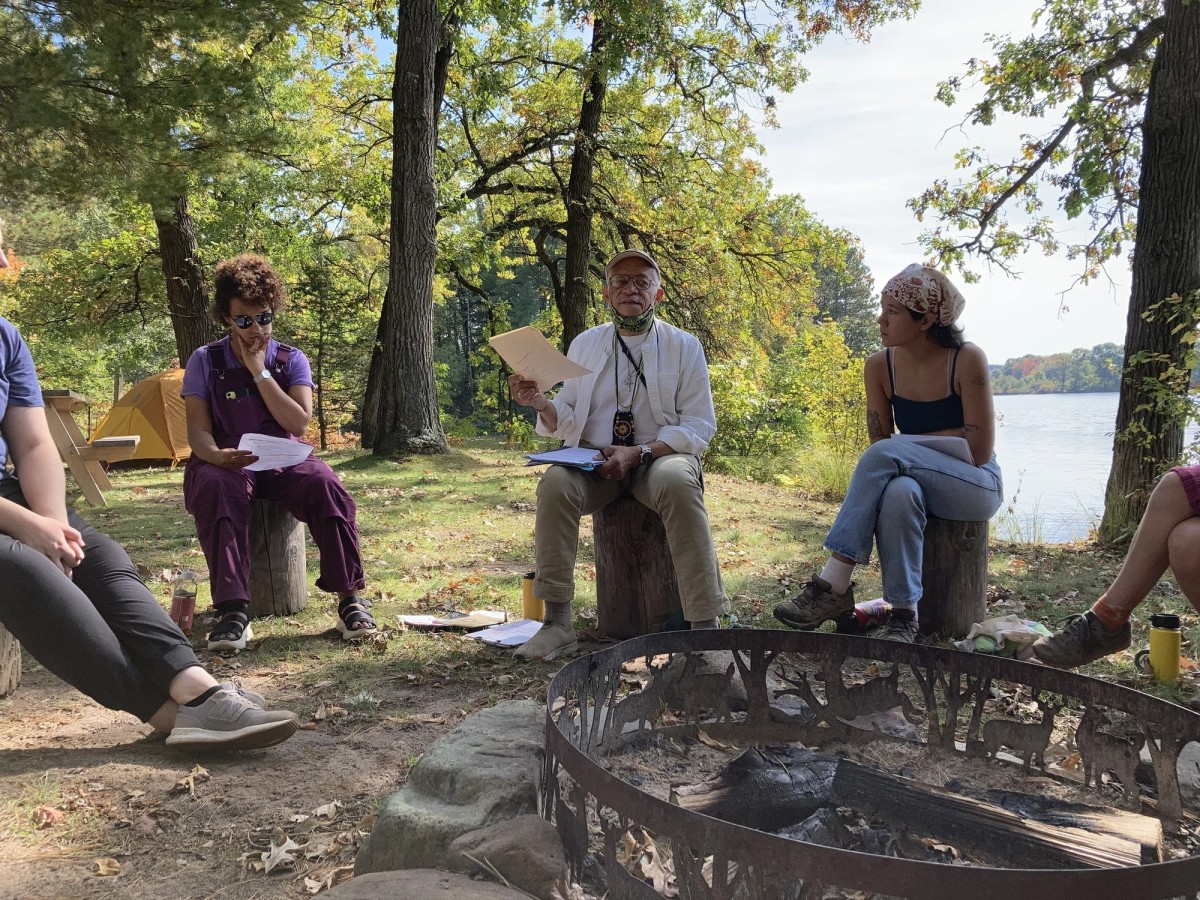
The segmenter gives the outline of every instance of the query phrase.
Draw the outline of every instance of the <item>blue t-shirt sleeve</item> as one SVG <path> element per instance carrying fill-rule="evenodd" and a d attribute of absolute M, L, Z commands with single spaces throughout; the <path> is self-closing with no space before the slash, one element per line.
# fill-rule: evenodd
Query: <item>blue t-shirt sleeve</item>
<path fill-rule="evenodd" d="M 28 407 L 43 407 L 44 403 L 31 352 L 16 327 L 6 320 L 2 320 L 4 326 L 0 331 L 0 339 L 3 343 L 3 359 L 0 368 L 0 399 L 3 405 L 0 410 L 9 406 Z"/>

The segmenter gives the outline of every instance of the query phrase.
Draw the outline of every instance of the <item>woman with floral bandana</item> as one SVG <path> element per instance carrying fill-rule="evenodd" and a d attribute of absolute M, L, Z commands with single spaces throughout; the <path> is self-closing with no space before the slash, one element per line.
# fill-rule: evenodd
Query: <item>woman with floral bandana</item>
<path fill-rule="evenodd" d="M 854 470 L 843 505 L 824 543 L 831 554 L 820 574 L 807 582 L 800 594 L 777 605 L 773 615 L 792 628 L 811 629 L 854 608 L 853 566 L 868 561 L 873 541 L 878 550 L 885 599 L 893 608 L 882 638 L 911 643 L 918 637 L 918 604 L 922 594 L 922 559 L 924 530 L 928 516 L 961 521 L 987 521 L 999 508 L 1003 495 L 1001 473 L 994 455 L 994 410 L 986 357 L 978 346 L 964 341 L 961 327 L 956 324 L 966 302 L 955 286 L 939 270 L 913 263 L 889 281 L 882 292 L 882 309 L 878 321 L 884 349 L 868 358 L 864 372 L 870 445 Z M 973 463 L 917 443 L 888 440 L 895 430 L 905 434 L 961 436 L 967 440 Z"/>
<path fill-rule="evenodd" d="M 248 432 L 299 441 L 311 419 L 313 384 L 309 363 L 302 352 L 272 339 L 272 322 L 287 298 L 282 279 L 265 259 L 248 253 L 217 264 L 212 316 L 231 331 L 228 336 L 196 350 L 187 362 L 182 390 L 192 453 L 185 472 L 184 491 L 186 509 L 193 517 L 210 572 L 213 603 L 222 617 L 208 637 L 209 650 L 244 649 L 252 635 L 249 623 L 250 506 L 252 498 L 270 498 L 308 526 L 321 555 L 317 587 L 336 593 L 339 600 L 337 626 L 345 641 L 364 637 L 376 631 L 376 624 L 358 594 L 365 584 L 356 523 L 356 505 L 328 464 L 312 456 L 291 467 L 256 471 L 246 469 L 259 458 L 237 445 Z"/>

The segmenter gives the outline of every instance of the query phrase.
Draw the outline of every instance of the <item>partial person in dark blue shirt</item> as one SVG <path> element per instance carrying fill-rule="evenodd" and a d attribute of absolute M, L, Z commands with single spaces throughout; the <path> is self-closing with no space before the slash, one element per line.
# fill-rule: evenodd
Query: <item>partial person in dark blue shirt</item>
<path fill-rule="evenodd" d="M 854 566 L 868 561 L 873 543 L 878 550 L 885 599 L 893 609 L 882 638 L 906 642 L 915 642 L 921 595 L 924 530 L 929 515 L 956 521 L 983 521 L 995 514 L 1003 499 L 1002 477 L 994 455 L 994 412 L 986 357 L 977 345 L 965 342 L 958 321 L 966 301 L 958 290 L 939 270 L 913 263 L 889 281 L 882 292 L 879 326 L 884 349 L 868 358 L 864 373 L 869 444 L 854 471 L 842 506 L 824 545 L 832 553 L 820 574 L 807 582 L 800 594 L 775 606 L 775 617 L 793 628 L 810 629 L 850 611 L 854 605 L 852 578 Z M 888 440 L 895 433 L 965 437 L 973 461 L 969 462 L 918 443 Z"/>

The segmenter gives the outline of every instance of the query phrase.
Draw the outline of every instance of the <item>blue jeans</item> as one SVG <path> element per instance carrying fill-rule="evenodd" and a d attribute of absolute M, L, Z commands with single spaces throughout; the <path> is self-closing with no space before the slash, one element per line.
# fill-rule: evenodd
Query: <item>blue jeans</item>
<path fill-rule="evenodd" d="M 1002 477 L 995 457 L 978 467 L 936 450 L 908 442 L 881 440 L 869 446 L 858 462 L 842 506 L 825 541 L 825 548 L 862 564 L 869 560 L 873 539 L 877 546 L 885 599 L 895 606 L 915 608 L 922 595 L 922 561 L 924 530 L 929 515 L 955 521 L 985 521 L 991 518 L 1003 501 Z"/>

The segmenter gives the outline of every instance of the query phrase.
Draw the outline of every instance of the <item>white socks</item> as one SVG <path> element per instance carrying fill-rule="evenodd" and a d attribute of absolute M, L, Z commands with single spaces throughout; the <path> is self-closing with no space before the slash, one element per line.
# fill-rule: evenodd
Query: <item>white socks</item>
<path fill-rule="evenodd" d="M 823 580 L 829 583 L 835 593 L 842 594 L 848 590 L 850 585 L 854 567 L 853 563 L 847 563 L 830 556 L 819 576 Z"/>

